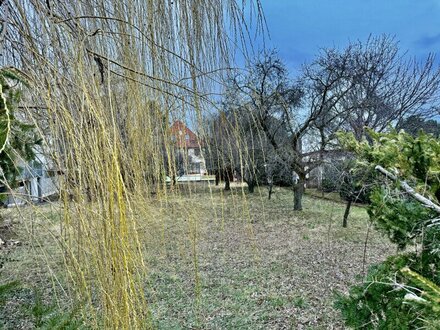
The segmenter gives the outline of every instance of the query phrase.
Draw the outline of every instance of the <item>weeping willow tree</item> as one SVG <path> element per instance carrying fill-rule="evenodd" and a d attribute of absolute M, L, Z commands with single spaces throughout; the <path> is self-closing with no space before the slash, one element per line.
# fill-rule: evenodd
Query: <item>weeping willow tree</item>
<path fill-rule="evenodd" d="M 25 0 L 0 0 L 3 21 L 2 34 L 3 65 L 19 68 L 26 75 L 30 88 L 23 107 L 37 127 L 56 165 L 64 174 L 61 186 L 62 238 L 60 242 L 64 252 L 65 266 L 76 299 L 84 306 L 83 314 L 91 326 L 119 329 L 132 329 L 153 327 L 144 293 L 145 278 L 148 267 L 143 256 L 143 245 L 139 236 L 139 220 L 158 216 L 151 205 L 166 201 L 170 193 L 165 178 L 176 172 L 175 163 L 164 161 L 176 157 L 169 126 L 175 119 L 183 119 L 197 128 L 202 140 L 205 133 L 202 124 L 206 110 L 215 108 L 211 93 L 220 87 L 223 73 L 230 65 L 232 50 L 238 44 L 245 45 L 249 30 L 244 16 L 257 16 L 256 29 L 262 29 L 259 1 L 246 4 L 242 1 L 170 0 L 79 1 Z"/>

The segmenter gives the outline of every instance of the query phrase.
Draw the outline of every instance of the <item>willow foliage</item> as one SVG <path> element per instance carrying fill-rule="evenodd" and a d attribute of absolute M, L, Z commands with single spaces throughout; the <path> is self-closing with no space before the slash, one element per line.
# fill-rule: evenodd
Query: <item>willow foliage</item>
<path fill-rule="evenodd" d="M 3 47 L 5 65 L 12 65 L 25 72 L 31 89 L 24 107 L 41 134 L 57 168 L 65 174 L 61 186 L 63 219 L 61 244 L 64 252 L 66 268 L 77 298 L 84 306 L 85 319 L 95 328 L 134 329 L 152 326 L 144 291 L 146 266 L 139 232 L 149 230 L 137 222 L 157 217 L 157 210 L 151 205 L 165 205 L 169 193 L 164 178 L 176 172 L 175 163 L 165 161 L 175 156 L 169 125 L 178 118 L 199 127 L 209 109 L 216 108 L 211 95 L 221 83 L 222 74 L 229 65 L 233 46 L 246 45 L 249 29 L 243 18 L 249 14 L 256 17 L 257 29 L 262 29 L 259 2 L 249 4 L 239 1 L 175 0 L 171 1 L 145 0 L 110 1 L 106 0 L 76 1 L 11 0 L 4 3 L 2 10 L 7 26 Z M 198 230 L 196 220 L 191 220 L 192 231 Z M 192 244 L 196 245 L 197 234 L 191 235 Z M 200 126 L 199 134 L 202 140 L 205 133 Z M 189 219 L 197 219 L 187 209 Z"/>

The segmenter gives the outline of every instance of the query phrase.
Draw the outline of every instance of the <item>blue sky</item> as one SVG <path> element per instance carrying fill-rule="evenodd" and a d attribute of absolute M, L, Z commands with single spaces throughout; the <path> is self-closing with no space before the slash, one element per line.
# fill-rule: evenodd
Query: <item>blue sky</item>
<path fill-rule="evenodd" d="M 367 39 L 370 34 L 375 35 L 388 34 L 394 36 L 400 43 L 401 51 L 407 51 L 409 55 L 422 59 L 430 52 L 439 53 L 440 58 L 440 0 L 276 0 L 261 0 L 270 34 L 270 40 L 266 39 L 266 48 L 276 48 L 292 73 L 299 69 L 301 64 L 312 59 L 322 47 L 337 47 L 342 48 L 352 41 Z"/>

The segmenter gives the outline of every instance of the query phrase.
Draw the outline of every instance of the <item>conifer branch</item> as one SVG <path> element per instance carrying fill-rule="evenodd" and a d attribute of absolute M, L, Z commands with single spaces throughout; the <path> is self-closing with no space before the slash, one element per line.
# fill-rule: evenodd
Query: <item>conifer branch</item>
<path fill-rule="evenodd" d="M 400 185 L 405 192 L 428 208 L 429 208 L 435 211 L 440 214 L 440 206 L 436 204 L 427 198 L 418 193 L 410 186 L 409 186 L 407 182 L 403 180 L 399 180 L 396 175 L 393 174 L 379 165 L 377 165 L 374 169 L 378 171 L 395 182 L 399 182 Z"/>

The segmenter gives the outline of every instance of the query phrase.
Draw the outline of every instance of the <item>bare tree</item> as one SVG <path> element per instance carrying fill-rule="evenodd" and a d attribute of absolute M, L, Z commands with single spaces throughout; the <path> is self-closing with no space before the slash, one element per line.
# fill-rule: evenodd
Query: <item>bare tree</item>
<path fill-rule="evenodd" d="M 437 137 L 440 137 L 440 122 L 433 119 L 426 119 L 420 115 L 412 115 L 405 118 L 397 123 L 397 129 L 402 129 L 413 136 L 416 136 L 421 129 L 426 133 L 431 134 Z"/>
<path fill-rule="evenodd" d="M 362 139 L 365 135 L 365 126 L 379 132 L 383 131 L 391 125 L 395 126 L 405 118 L 411 115 L 417 114 L 422 117 L 429 116 L 438 108 L 440 80 L 440 70 L 435 67 L 435 58 L 433 54 L 429 54 L 425 60 L 419 62 L 415 59 L 407 59 L 399 50 L 398 43 L 393 37 L 386 36 L 371 37 L 364 43 L 358 42 L 351 44 L 350 57 L 356 72 L 353 77 L 355 85 L 349 92 L 342 105 L 351 108 L 344 125 L 345 129 L 353 131 L 357 139 Z"/>
<path fill-rule="evenodd" d="M 239 178 L 247 184 L 249 193 L 253 193 L 256 187 L 263 183 L 266 178 L 266 172 L 265 165 L 270 157 L 270 146 L 264 142 L 264 136 L 257 130 L 249 112 L 234 108 L 231 103 L 224 102 L 225 110 L 209 119 L 206 126 L 210 127 L 209 132 L 209 138 L 210 144 L 208 161 L 210 166 L 217 175 L 217 178 L 222 177 L 228 184 L 228 173 L 234 171 Z"/>
<path fill-rule="evenodd" d="M 333 149 L 331 142 L 334 137 L 334 132 L 342 125 L 341 114 L 347 111 L 339 106 L 340 102 L 347 94 L 353 85 L 350 79 L 352 72 L 349 61 L 348 51 L 337 56 L 332 51 L 327 51 L 312 64 L 304 68 L 303 75 L 297 82 L 293 83 L 289 80 L 286 68 L 274 53 L 266 54 L 261 58 L 250 64 L 246 74 L 238 75 L 232 79 L 232 89 L 237 101 L 242 104 L 241 111 L 250 113 L 256 129 L 262 134 L 279 159 L 291 172 L 296 179 L 294 186 L 294 210 L 302 210 L 302 200 L 307 174 L 315 167 L 322 162 L 323 155 Z"/>
<path fill-rule="evenodd" d="M 395 125 L 403 118 L 415 113 L 431 113 L 437 106 L 440 83 L 440 71 L 434 67 L 434 58 L 431 54 L 422 64 L 414 60 L 407 60 L 399 53 L 398 44 L 393 38 L 382 36 L 368 39 L 366 43 L 356 42 L 341 50 L 335 49 L 323 49 L 313 62 L 303 67 L 298 79 L 294 83 L 289 80 L 286 68 L 273 52 L 264 55 L 248 65 L 246 72 L 237 75 L 233 78 L 229 94 L 234 96 L 236 103 L 235 107 L 251 113 L 256 128 L 262 133 L 277 155 L 295 174 L 297 182 L 294 186 L 294 210 L 302 210 L 301 202 L 307 175 L 314 168 L 322 164 L 328 154 L 336 154 L 340 152 L 336 139 L 336 132 L 340 130 L 353 131 L 358 139 L 364 137 L 364 130 L 366 126 L 382 132 L 391 124 Z"/>

